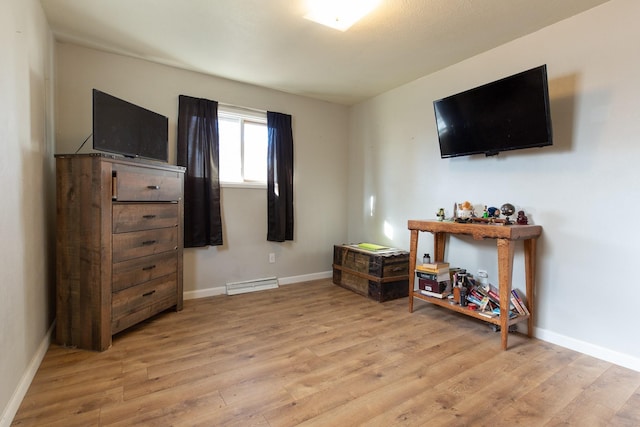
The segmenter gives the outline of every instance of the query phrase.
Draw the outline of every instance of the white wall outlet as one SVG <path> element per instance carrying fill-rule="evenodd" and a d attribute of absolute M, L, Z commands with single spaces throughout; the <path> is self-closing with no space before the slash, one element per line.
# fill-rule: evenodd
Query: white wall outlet
<path fill-rule="evenodd" d="M 275 253 L 269 253 L 269 263 L 275 263 L 276 259 L 275 261 Z"/>

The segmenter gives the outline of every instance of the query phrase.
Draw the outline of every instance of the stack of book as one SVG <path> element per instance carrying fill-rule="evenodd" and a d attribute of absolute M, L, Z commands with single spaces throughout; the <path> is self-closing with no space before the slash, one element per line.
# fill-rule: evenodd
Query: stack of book
<path fill-rule="evenodd" d="M 492 285 L 485 287 L 480 286 L 477 282 L 468 290 L 467 301 L 474 303 L 478 306 L 478 313 L 487 317 L 492 317 L 499 316 L 500 312 L 500 300 L 498 288 Z M 526 306 L 517 290 L 515 288 L 510 299 L 510 318 L 517 314 L 522 315 L 529 315 L 529 311 Z"/>
<path fill-rule="evenodd" d="M 419 292 L 425 295 L 442 299 L 447 297 L 451 292 L 451 284 L 449 268 L 449 263 L 445 262 L 433 262 L 435 263 L 422 264 L 416 265 L 416 280 Z"/>
<path fill-rule="evenodd" d="M 467 299 L 470 303 L 474 303 L 478 308 L 478 314 L 488 317 L 495 317 L 499 315 L 500 307 L 500 300 L 497 288 L 491 285 L 484 287 L 480 286 L 476 281 L 468 290 Z"/>

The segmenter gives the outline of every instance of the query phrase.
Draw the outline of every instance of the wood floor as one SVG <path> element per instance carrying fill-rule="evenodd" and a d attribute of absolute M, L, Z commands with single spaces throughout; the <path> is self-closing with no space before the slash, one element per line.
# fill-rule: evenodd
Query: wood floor
<path fill-rule="evenodd" d="M 51 346 L 13 422 L 17 426 L 103 426 L 110 425 L 191 426 L 351 426 L 358 425 L 381 426 L 558 426 L 640 426 L 640 373 L 515 333 L 509 336 L 509 351 L 500 351 L 500 336 L 484 323 L 417 300 L 415 313 L 408 313 L 408 298 L 378 304 L 323 280 L 254 293 L 186 301 L 182 312 L 167 312 L 116 336 L 111 349 L 98 353 Z"/>

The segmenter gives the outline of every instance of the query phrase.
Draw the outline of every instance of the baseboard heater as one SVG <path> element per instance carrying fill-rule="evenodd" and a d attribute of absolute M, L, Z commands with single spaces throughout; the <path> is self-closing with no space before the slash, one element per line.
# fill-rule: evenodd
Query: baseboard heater
<path fill-rule="evenodd" d="M 227 295 L 233 295 L 264 290 L 278 288 L 278 281 L 276 277 L 271 277 L 269 278 L 257 279 L 253 280 L 238 282 L 231 282 L 226 284 L 226 291 Z"/>

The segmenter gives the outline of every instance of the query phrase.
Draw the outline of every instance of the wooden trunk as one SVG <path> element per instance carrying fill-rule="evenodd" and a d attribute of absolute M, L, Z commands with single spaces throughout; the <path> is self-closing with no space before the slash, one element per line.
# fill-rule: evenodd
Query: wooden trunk
<path fill-rule="evenodd" d="M 409 252 L 394 249 L 378 251 L 363 250 L 356 245 L 334 245 L 333 283 L 380 302 L 408 296 L 409 264 Z"/>

